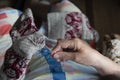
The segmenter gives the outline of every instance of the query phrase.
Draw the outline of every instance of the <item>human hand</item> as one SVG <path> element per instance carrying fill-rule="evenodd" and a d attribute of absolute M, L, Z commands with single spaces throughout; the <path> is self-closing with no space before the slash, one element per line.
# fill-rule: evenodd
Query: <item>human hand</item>
<path fill-rule="evenodd" d="M 95 50 L 90 47 L 87 43 L 77 38 L 69 40 L 58 40 L 58 42 L 54 49 L 53 48 L 52 55 L 55 59 L 56 57 L 56 60 L 60 62 L 70 60 L 74 61 L 81 64 L 90 65 L 92 64 L 93 56 L 91 56 L 93 52 L 94 53 Z"/>
<path fill-rule="evenodd" d="M 120 72 L 119 65 L 118 65 L 106 57 L 101 54 L 96 50 L 92 48 L 87 44 L 83 41 L 79 39 L 72 39 L 70 40 L 58 40 L 58 42 L 56 46 L 55 47 L 52 52 L 52 56 L 58 61 L 60 62 L 64 61 L 71 60 L 80 64 L 85 64 L 83 65 L 91 66 L 95 67 L 100 75 L 116 75 L 120 74 Z M 112 67 L 109 67 L 110 66 Z"/>

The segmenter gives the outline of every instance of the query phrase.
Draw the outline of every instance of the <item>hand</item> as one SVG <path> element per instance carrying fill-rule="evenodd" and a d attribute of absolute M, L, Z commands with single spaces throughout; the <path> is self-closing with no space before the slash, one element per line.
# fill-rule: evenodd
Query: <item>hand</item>
<path fill-rule="evenodd" d="M 95 67 L 100 74 L 103 75 L 113 75 L 120 76 L 117 74 L 120 74 L 120 72 L 119 65 L 118 65 L 106 57 L 101 54 L 97 51 L 89 46 L 88 44 L 83 41 L 79 39 L 72 39 L 70 40 L 58 40 L 58 42 L 54 49 L 53 48 L 52 55 L 53 57 L 57 59 L 55 60 L 62 62 L 60 61 L 64 61 L 71 60 L 77 62 L 77 63 L 86 65 Z"/>
<path fill-rule="evenodd" d="M 58 40 L 58 42 L 56 46 L 53 50 L 52 52 L 52 56 L 58 60 L 56 61 L 64 61 L 71 60 L 81 64 L 90 65 L 92 64 L 93 56 L 91 56 L 93 52 L 94 53 L 95 50 L 90 47 L 87 43 L 77 38 L 76 39 L 66 40 Z"/>

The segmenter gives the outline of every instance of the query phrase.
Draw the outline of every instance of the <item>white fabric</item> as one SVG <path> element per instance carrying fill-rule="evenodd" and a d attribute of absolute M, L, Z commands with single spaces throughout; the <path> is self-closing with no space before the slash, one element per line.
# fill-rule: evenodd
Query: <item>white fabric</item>
<path fill-rule="evenodd" d="M 54 13 L 49 13 L 48 16 L 48 37 L 52 39 L 64 38 L 69 39 L 77 37 L 82 39 L 85 40 L 93 40 L 97 42 L 99 40 L 99 36 L 97 31 L 91 27 L 87 18 L 83 13 L 75 12 L 52 12 Z M 71 32 L 72 30 L 72 34 Z"/>
<path fill-rule="evenodd" d="M 120 40 L 118 39 L 114 39 L 110 41 L 111 45 L 111 47 L 109 48 L 104 48 L 104 52 L 105 54 L 104 55 L 108 57 L 115 62 L 119 64 L 120 64 Z"/>
<path fill-rule="evenodd" d="M 56 4 L 52 7 L 51 12 L 81 12 L 79 8 L 71 2 L 68 0 L 65 0 L 61 1 L 61 2 Z"/>

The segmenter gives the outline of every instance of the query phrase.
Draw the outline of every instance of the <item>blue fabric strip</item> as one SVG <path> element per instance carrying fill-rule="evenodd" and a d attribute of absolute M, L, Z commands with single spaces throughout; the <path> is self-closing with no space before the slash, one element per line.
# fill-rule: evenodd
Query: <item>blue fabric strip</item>
<path fill-rule="evenodd" d="M 51 52 L 47 47 L 43 47 L 45 48 L 42 48 L 40 52 L 46 59 L 49 65 L 50 70 L 53 75 L 53 80 L 66 80 L 65 74 L 62 70 L 62 68 L 60 62 L 58 62 L 53 58 L 52 58 L 50 54 L 51 54 Z"/>

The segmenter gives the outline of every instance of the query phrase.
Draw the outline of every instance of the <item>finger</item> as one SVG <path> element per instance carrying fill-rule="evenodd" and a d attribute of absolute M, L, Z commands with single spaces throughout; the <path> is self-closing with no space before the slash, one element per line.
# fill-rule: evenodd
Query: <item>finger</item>
<path fill-rule="evenodd" d="M 56 55 L 55 53 L 54 57 L 58 62 L 62 62 L 63 61 L 63 57 L 60 55 Z"/>
<path fill-rule="evenodd" d="M 58 52 L 53 55 L 53 56 L 56 60 L 61 62 L 61 61 L 74 60 L 75 58 L 75 53 L 65 52 Z"/>
<path fill-rule="evenodd" d="M 53 48 L 52 52 L 55 53 L 59 51 L 62 51 L 64 49 L 69 48 L 73 49 L 71 48 L 75 48 L 75 44 L 73 43 L 76 43 L 72 40 L 58 40 L 57 45 Z"/>
<path fill-rule="evenodd" d="M 57 42 L 56 46 L 52 49 L 52 54 L 50 55 L 53 55 L 57 52 L 62 51 L 62 49 L 59 43 Z"/>
<path fill-rule="evenodd" d="M 61 39 L 57 39 L 57 44 L 56 45 L 52 50 L 52 55 L 57 52 L 60 51 L 62 51 L 61 45 L 62 43 L 61 44 Z"/>

